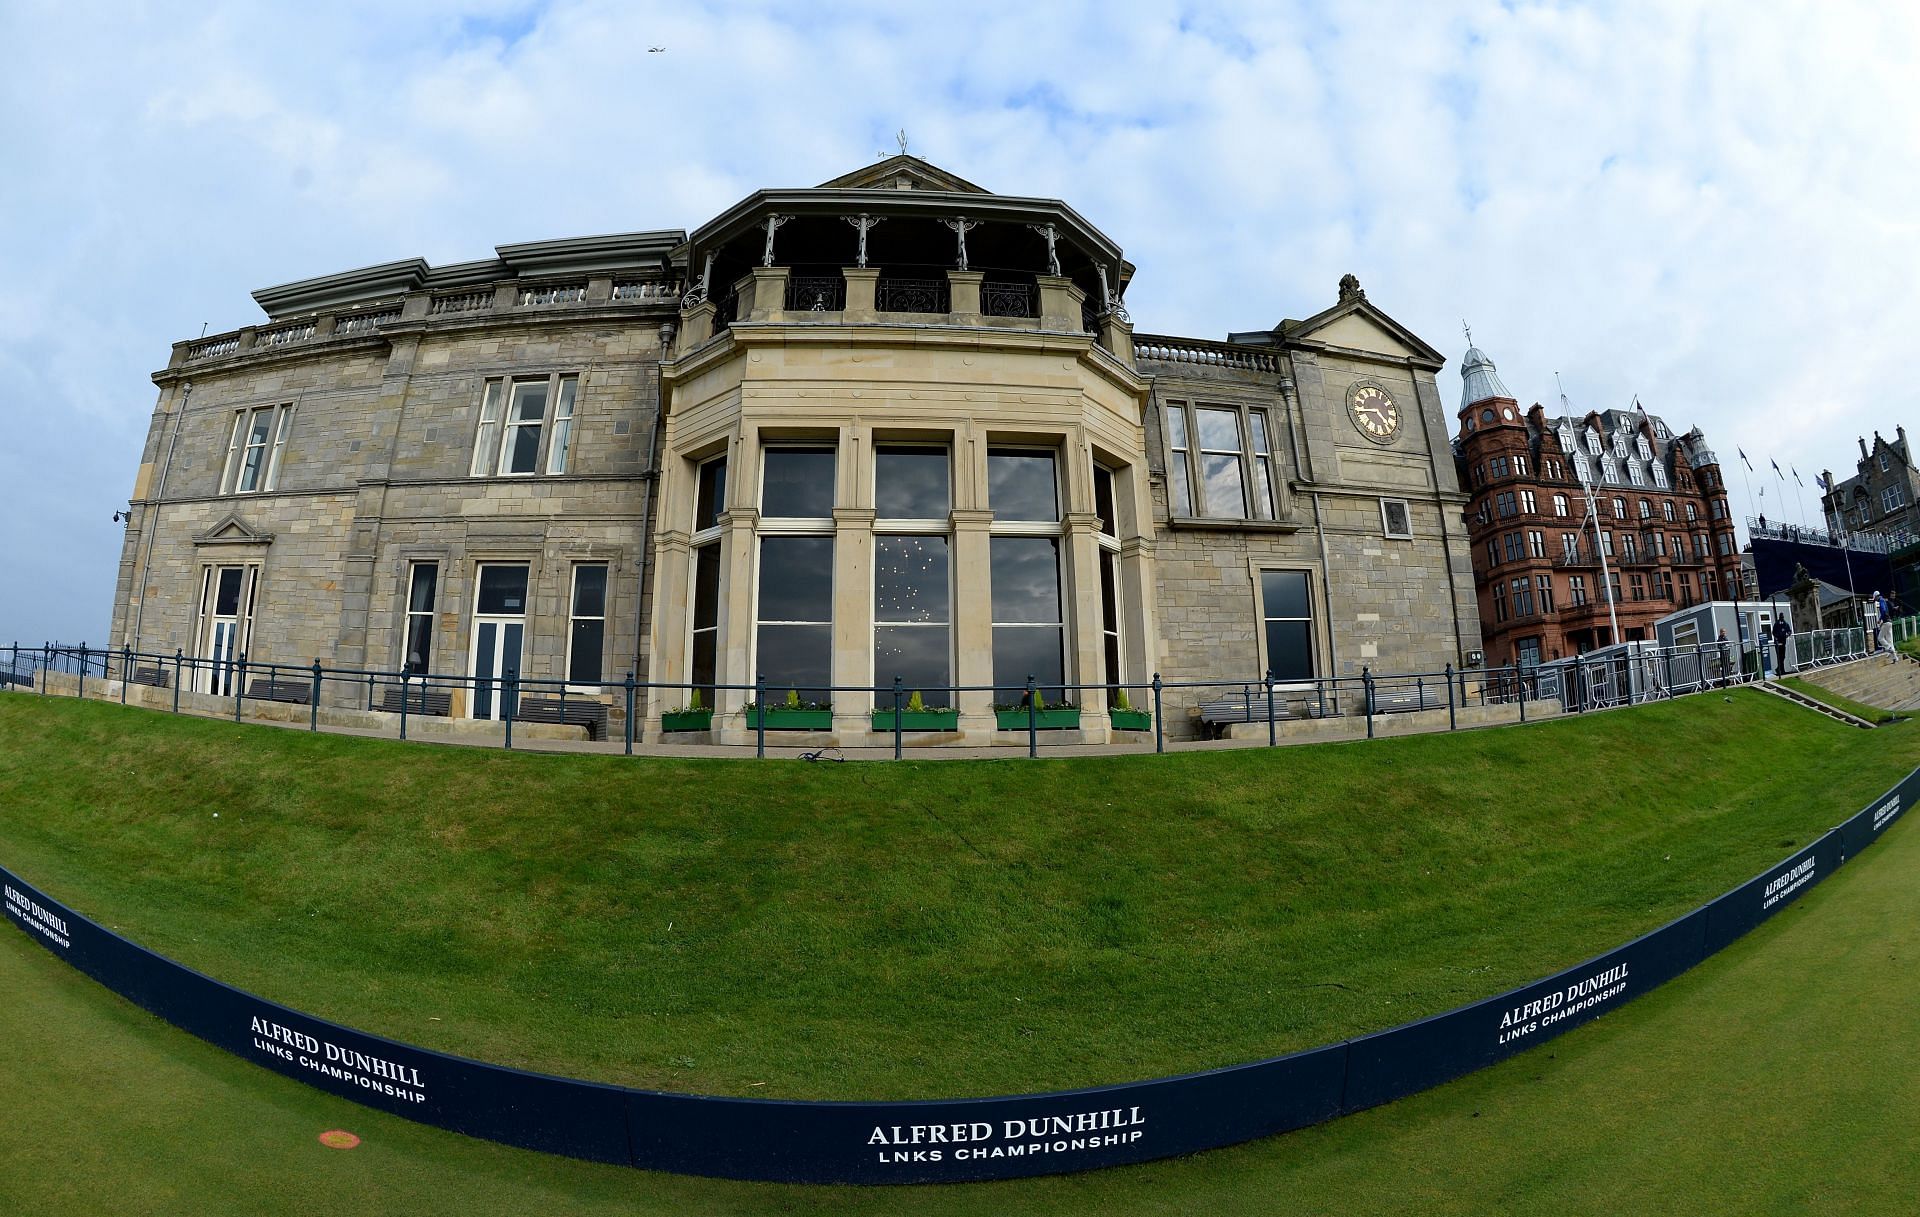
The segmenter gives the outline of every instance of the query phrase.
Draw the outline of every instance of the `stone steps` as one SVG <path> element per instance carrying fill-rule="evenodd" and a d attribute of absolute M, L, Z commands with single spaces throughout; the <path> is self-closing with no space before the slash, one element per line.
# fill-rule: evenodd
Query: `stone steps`
<path fill-rule="evenodd" d="M 1920 665 L 1904 659 L 1895 663 L 1880 655 L 1829 668 L 1794 673 L 1810 683 L 1849 699 L 1884 709 L 1903 711 L 1920 708 Z"/>
<path fill-rule="evenodd" d="M 1770 681 L 1760 683 L 1757 687 L 1764 691 L 1846 724 L 1864 729 L 1872 729 L 1874 725 L 1856 716 Z"/>

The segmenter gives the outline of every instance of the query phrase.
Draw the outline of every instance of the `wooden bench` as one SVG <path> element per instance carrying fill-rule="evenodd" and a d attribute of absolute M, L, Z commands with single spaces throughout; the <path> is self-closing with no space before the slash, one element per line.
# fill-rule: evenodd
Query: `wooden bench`
<path fill-rule="evenodd" d="M 1198 719 L 1217 738 L 1226 728 L 1238 723 L 1265 723 L 1268 718 L 1267 691 L 1262 686 L 1246 685 L 1236 692 L 1202 703 L 1197 710 Z M 1275 721 L 1287 720 L 1291 715 L 1281 695 L 1276 689 L 1272 704 L 1272 716 Z"/>
<path fill-rule="evenodd" d="M 270 677 L 252 679 L 247 686 L 246 699 L 306 705 L 311 703 L 312 683 L 310 678 L 293 679 Z"/>
<path fill-rule="evenodd" d="M 549 723 L 585 726 L 590 740 L 607 739 L 609 712 L 606 704 L 585 696 L 579 698 L 535 697 L 521 696 L 513 715 L 516 722 Z"/>
<path fill-rule="evenodd" d="M 135 667 L 132 673 L 131 684 L 160 688 L 170 688 L 170 675 L 165 669 L 158 667 Z"/>
<path fill-rule="evenodd" d="M 451 711 L 451 692 L 445 689 L 433 688 L 423 684 L 411 684 L 404 689 L 391 685 L 384 688 L 378 709 L 397 714 L 401 712 L 403 699 L 406 713 L 410 716 L 450 717 Z"/>
<path fill-rule="evenodd" d="M 1443 708 L 1446 704 L 1446 689 L 1441 683 L 1436 683 L 1417 687 L 1383 690 L 1376 687 L 1370 694 L 1371 712 L 1377 714 L 1407 712 Z"/>

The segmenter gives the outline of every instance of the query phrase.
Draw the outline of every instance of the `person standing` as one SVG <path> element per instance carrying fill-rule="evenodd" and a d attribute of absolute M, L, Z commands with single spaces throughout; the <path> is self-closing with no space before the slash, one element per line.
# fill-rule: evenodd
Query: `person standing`
<path fill-rule="evenodd" d="M 1890 621 L 1892 608 L 1890 600 L 1877 590 L 1874 595 L 1875 608 L 1877 619 L 1875 626 L 1875 651 L 1886 650 L 1889 654 L 1891 662 L 1897 662 L 1898 657 L 1893 648 Z"/>
<path fill-rule="evenodd" d="M 1776 615 L 1772 629 L 1775 654 L 1775 675 L 1776 679 L 1786 674 L 1786 654 L 1788 641 L 1792 633 L 1792 629 L 1785 614 Z"/>

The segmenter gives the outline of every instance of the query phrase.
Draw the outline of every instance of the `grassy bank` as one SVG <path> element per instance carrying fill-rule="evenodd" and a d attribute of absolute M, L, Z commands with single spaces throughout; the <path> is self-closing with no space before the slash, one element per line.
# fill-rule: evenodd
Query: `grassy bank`
<path fill-rule="evenodd" d="M 1905 824 L 1753 934 L 1664 988 L 1534 1051 L 1435 1091 L 1312 1129 L 1195 1157 L 1085 1175 L 1010 1183 L 901 1190 L 757 1186 L 649 1175 L 506 1149 L 373 1112 L 260 1069 L 167 1027 L 95 985 L 13 930 L 0 936 L 0 1086 L 21 1116 L 0 1141 L 0 1200 L 19 1213 L 270 1215 L 447 1214 L 920 1214 L 973 1217 L 1031 1214 L 1296 1214 L 1446 1217 L 1545 1211 L 1563 1217 L 1665 1214 L 1909 1213 L 1920 1182 L 1920 1047 L 1896 1011 L 1920 1008 L 1920 922 L 1910 914 L 1920 863 L 1920 826 Z M 321 1147 L 319 1132 L 345 1127 L 366 1139 L 350 1153 Z"/>
<path fill-rule="evenodd" d="M 1904 717 L 1896 712 L 1853 700 L 1797 677 L 1787 677 L 1778 682 L 1787 688 L 1868 722 L 1877 724 L 1895 722 Z"/>
<path fill-rule="evenodd" d="M 509 1064 L 624 1083 L 758 1095 L 913 1098 L 1072 1086 L 1223 1065 L 1389 1025 L 1494 992 L 1609 947 L 1750 876 L 1920 764 L 1920 735 L 1905 726 L 1860 733 L 1759 694 L 1736 692 L 1515 729 L 1302 748 L 1084 760 L 808 765 L 517 755 L 320 736 L 27 696 L 0 696 L 0 858 L 35 883 L 143 943 L 264 996 L 403 1040 Z"/>

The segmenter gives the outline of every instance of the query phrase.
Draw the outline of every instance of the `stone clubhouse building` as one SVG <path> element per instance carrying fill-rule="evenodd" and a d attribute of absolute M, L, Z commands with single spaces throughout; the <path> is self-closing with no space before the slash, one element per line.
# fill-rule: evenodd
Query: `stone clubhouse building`
<path fill-rule="evenodd" d="M 802 704 L 810 739 L 866 744 L 898 678 L 931 713 L 917 742 L 993 742 L 997 707 L 1021 704 L 1031 675 L 1048 705 L 1077 702 L 1080 738 L 1109 739 L 1119 696 L 1143 710 L 1150 680 L 1219 680 L 1224 687 L 1168 691 L 1165 728 L 1189 734 L 1199 702 L 1270 671 L 1297 700 L 1321 677 L 1437 670 L 1477 659 L 1481 627 L 1448 422 L 1434 379 L 1443 357 L 1372 304 L 1351 275 L 1322 312 L 1214 341 L 1133 333 L 1125 304 L 1134 270 L 1115 243 L 1062 201 L 996 195 L 904 154 L 810 189 L 760 190 L 698 228 L 506 245 L 482 261 L 435 267 L 413 258 L 254 292 L 267 321 L 174 345 L 133 489 L 113 620 L 113 646 L 189 658 L 188 691 L 230 697 L 248 660 L 378 674 L 326 684 L 322 704 L 382 709 L 370 688 L 407 678 L 443 691 L 434 713 L 494 720 L 513 710 L 504 677 L 623 709 L 626 675 L 653 686 L 638 695 L 639 738 L 750 739 L 756 679 L 770 708 Z"/>

